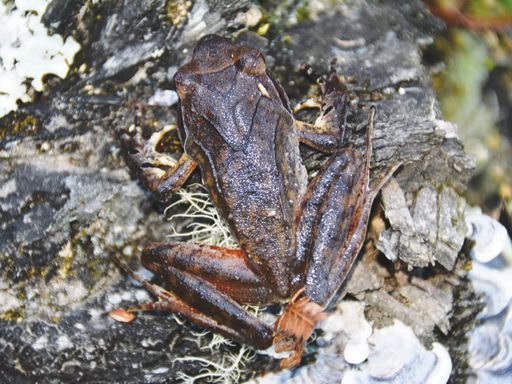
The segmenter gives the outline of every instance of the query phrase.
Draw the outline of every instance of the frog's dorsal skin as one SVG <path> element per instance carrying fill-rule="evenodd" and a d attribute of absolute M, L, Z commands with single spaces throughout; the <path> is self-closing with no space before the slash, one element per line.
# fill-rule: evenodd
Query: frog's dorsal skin
<path fill-rule="evenodd" d="M 209 37 L 200 43 L 194 52 L 191 62 L 178 71 L 175 78 L 176 89 L 180 96 L 182 120 L 186 151 L 196 160 L 202 172 L 204 182 L 208 186 L 213 199 L 228 222 L 254 270 L 266 277 L 279 297 L 288 298 L 290 294 L 292 274 L 297 270 L 294 266 L 295 241 L 294 230 L 295 215 L 307 185 L 307 174 L 300 160 L 299 143 L 293 129 L 293 118 L 272 79 L 268 77 L 264 60 L 260 52 L 246 47 L 238 47 L 225 39 L 217 37 Z M 210 52 L 215 52 L 223 62 L 211 68 L 200 63 L 211 63 Z"/>
<path fill-rule="evenodd" d="M 317 323 L 325 317 L 324 310 L 345 279 L 363 244 L 372 203 L 378 192 L 396 169 L 392 169 L 371 189 L 369 185 L 369 176 L 374 108 L 370 109 L 365 152 L 357 151 L 344 143 L 348 93 L 333 70 L 322 84 L 323 100 L 319 126 L 315 126 L 294 120 L 285 91 L 269 74 L 262 53 L 252 48 L 234 44 L 226 38 L 211 35 L 199 40 L 190 61 L 177 71 L 174 80 L 179 99 L 178 128 L 185 152 L 174 166 L 162 172 L 161 163 L 153 162 L 150 148 L 138 142 L 139 136 L 124 139 L 131 151 L 127 158 L 129 164 L 160 199 L 167 200 L 198 166 L 212 199 L 240 244 L 240 249 L 230 249 L 186 243 L 163 242 L 150 245 L 142 253 L 142 263 L 159 277 L 169 291 L 144 280 L 119 260 L 119 264 L 156 296 L 159 301 L 146 304 L 142 309 L 158 309 L 178 313 L 199 325 L 262 349 L 274 346 L 277 351 L 292 351 L 291 356 L 281 362 L 282 368 L 299 365 L 305 344 Z M 299 151 L 299 142 L 333 155 L 309 184 Z M 245 311 L 241 304 L 269 304 L 286 302 L 290 302 L 273 329 Z"/>

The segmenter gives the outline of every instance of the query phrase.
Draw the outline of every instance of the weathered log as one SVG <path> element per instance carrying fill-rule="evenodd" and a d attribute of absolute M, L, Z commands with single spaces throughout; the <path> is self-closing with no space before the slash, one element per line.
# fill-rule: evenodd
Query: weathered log
<path fill-rule="evenodd" d="M 220 346 L 220 353 L 201 349 L 197 329 L 164 313 L 142 314 L 129 325 L 114 322 L 107 314 L 111 310 L 145 302 L 150 298 L 111 262 L 110 254 L 138 257 L 142 245 L 165 238 L 172 230 L 164 221 L 163 206 L 155 202 L 129 172 L 121 155 L 118 132 L 134 123 L 142 104 L 144 124 L 160 128 L 176 121 L 173 107 L 146 107 L 160 97 L 172 104 L 168 92 L 174 71 L 187 59 L 196 41 L 205 34 L 217 33 L 238 38 L 263 50 L 272 72 L 279 78 L 295 106 L 315 90 L 317 85 L 298 70 L 308 63 L 317 74 L 326 73 L 333 58 L 351 93 L 349 121 L 351 143 L 361 146 L 368 107 L 376 105 L 373 174 L 377 174 L 400 161 L 405 163 L 382 193 L 382 208 L 377 203 L 366 249 L 343 292 L 366 304 L 365 316 L 376 330 L 398 320 L 410 327 L 425 346 L 441 338 L 447 348 L 464 345 L 463 337 L 450 328 L 461 319 L 451 318 L 465 280 L 464 260 L 456 261 L 465 235 L 463 191 L 473 168 L 457 137 L 456 127 L 441 119 L 428 70 L 422 62 L 422 50 L 442 26 L 419 1 L 347 1 L 327 10 L 287 5 L 269 5 L 265 11 L 272 23 L 264 38 L 246 27 L 256 9 L 246 1 L 173 1 L 75 2 L 53 0 L 43 18 L 50 29 L 63 35 L 73 35 L 83 46 L 66 80 L 48 79 L 47 89 L 33 101 L 1 119 L 0 152 L 0 382 L 42 381 L 47 382 L 175 382 L 183 373 L 195 376 L 202 372 L 201 360 L 175 360 L 192 356 L 218 361 L 226 353 L 240 354 L 240 346 Z M 243 378 L 276 368 L 275 361 L 260 354 L 243 368 Z M 465 348 L 451 355 L 459 378 L 464 378 Z M 305 164 L 313 171 L 323 157 L 304 149 Z M 305 21 L 289 16 L 303 14 L 309 12 Z M 311 350 L 304 364 L 316 358 Z M 471 320 L 474 312 L 462 314 Z"/>

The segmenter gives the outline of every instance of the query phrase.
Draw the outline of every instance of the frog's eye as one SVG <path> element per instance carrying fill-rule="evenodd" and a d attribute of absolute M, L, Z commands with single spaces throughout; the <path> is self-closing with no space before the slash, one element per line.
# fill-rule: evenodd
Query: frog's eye
<path fill-rule="evenodd" d="M 242 57 L 234 61 L 235 68 L 240 71 L 244 69 L 246 64 L 245 61 L 246 60 Z"/>
<path fill-rule="evenodd" d="M 242 71 L 246 73 L 255 75 L 264 73 L 266 69 L 265 61 L 261 53 L 255 50 L 251 52 L 247 52 L 240 56 L 235 60 L 234 64 L 237 70 Z"/>

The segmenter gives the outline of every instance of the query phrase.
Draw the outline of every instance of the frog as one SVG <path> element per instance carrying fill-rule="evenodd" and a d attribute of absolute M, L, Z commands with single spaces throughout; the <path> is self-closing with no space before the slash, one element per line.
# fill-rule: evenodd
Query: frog
<path fill-rule="evenodd" d="M 300 364 L 305 346 L 314 329 L 327 316 L 327 308 L 346 279 L 364 243 L 373 201 L 400 164 L 392 167 L 370 185 L 370 166 L 372 154 L 372 135 L 375 107 L 369 108 L 364 151 L 346 142 L 349 93 L 333 67 L 320 83 L 322 98 L 319 116 L 313 125 L 295 118 L 284 88 L 271 75 L 262 52 L 249 46 L 235 44 L 230 39 L 216 35 L 207 35 L 199 40 L 189 61 L 175 73 L 173 81 L 178 98 L 177 129 L 184 151 L 178 161 L 164 169 L 148 145 L 130 135 L 123 135 L 124 145 L 130 149 L 126 155 L 127 163 L 160 201 L 167 202 L 198 167 L 213 202 L 239 244 L 237 249 L 183 242 L 164 241 L 150 244 L 142 251 L 141 263 L 161 281 L 162 286 L 148 281 L 117 257 L 118 264 L 158 299 L 129 311 L 158 310 L 178 314 L 197 325 L 260 350 L 272 348 L 277 352 L 288 352 L 279 365 L 283 368 L 291 368 Z M 310 182 L 300 154 L 300 144 L 327 154 L 328 158 Z M 282 304 L 285 308 L 273 326 L 252 315 L 244 306 Z"/>

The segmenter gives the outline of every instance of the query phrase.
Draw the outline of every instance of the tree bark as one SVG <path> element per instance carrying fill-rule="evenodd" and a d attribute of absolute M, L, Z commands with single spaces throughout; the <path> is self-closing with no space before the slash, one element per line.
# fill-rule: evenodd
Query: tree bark
<path fill-rule="evenodd" d="M 116 323 L 108 317 L 109 310 L 147 302 L 150 297 L 111 262 L 111 253 L 137 259 L 142 246 L 170 235 L 163 210 L 128 171 L 121 154 L 118 132 L 133 124 L 141 104 L 145 122 L 159 128 L 175 122 L 175 107 L 146 107 L 157 93 L 171 88 L 172 74 L 189 56 L 196 40 L 210 32 L 235 37 L 264 51 L 269 66 L 296 105 L 317 88 L 313 80 L 298 71 L 308 63 L 317 74 L 327 73 L 332 59 L 337 58 L 336 69 L 343 76 L 351 95 L 349 119 L 350 142 L 361 148 L 369 106 L 376 105 L 372 178 L 399 161 L 404 164 L 382 193 L 382 205 L 377 202 L 370 228 L 368 245 L 343 292 L 366 305 L 365 316 L 375 330 L 390 325 L 396 318 L 411 329 L 425 346 L 438 339 L 449 349 L 460 378 L 464 376 L 465 352 L 461 336 L 450 327 L 460 319 L 451 318 L 461 286 L 466 289 L 463 261 L 457 259 L 465 235 L 463 191 L 474 166 L 457 138 L 456 127 L 442 119 L 421 52 L 443 26 L 431 16 L 420 1 L 349 1 L 324 9 L 295 5 L 266 4 L 264 13 L 271 27 L 263 37 L 253 32 L 267 22 L 261 19 L 256 27 L 246 28 L 255 7 L 246 1 L 171 1 L 77 2 L 53 0 L 43 18 L 52 32 L 74 37 L 83 45 L 66 80 L 49 78 L 44 92 L 1 120 L 0 184 L 14 187 L 0 196 L 0 341 L 0 382 L 20 382 L 40 380 L 47 382 L 176 382 L 182 374 L 199 375 L 203 367 L 199 361 L 186 362 L 175 358 L 198 355 L 216 362 L 224 353 L 239 353 L 240 345 L 223 345 L 217 353 L 201 349 L 197 329 L 164 313 L 142 313 L 130 325 Z M 242 379 L 276 368 L 275 360 L 261 354 L 242 368 Z M 306 148 L 303 153 L 308 170 L 314 170 L 324 158 Z M 317 353 L 310 350 L 304 364 L 314 360 Z M 335 344 L 313 344 L 319 351 Z M 312 118 L 306 111 L 301 117 Z M 473 319 L 473 312 L 463 316 Z"/>

